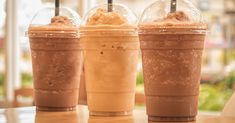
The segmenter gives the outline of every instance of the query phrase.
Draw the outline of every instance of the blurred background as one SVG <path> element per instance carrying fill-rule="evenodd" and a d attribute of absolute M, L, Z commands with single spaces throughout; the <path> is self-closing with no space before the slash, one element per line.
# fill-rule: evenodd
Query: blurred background
<path fill-rule="evenodd" d="M 199 109 L 202 111 L 213 111 L 218 112 L 222 110 L 224 105 L 230 97 L 235 89 L 235 0 L 192 0 L 197 7 L 201 10 L 209 27 L 209 32 L 206 40 L 206 44 L 204 53 L 201 84 L 199 102 Z M 45 6 L 53 4 L 54 0 L 0 0 L 0 108 L 32 105 L 32 72 L 31 61 L 28 38 L 25 35 L 29 23 L 35 12 Z M 62 4 L 75 10 L 82 16 L 91 8 L 99 4 L 105 3 L 107 0 L 61 0 Z M 139 16 L 147 6 L 156 0 L 115 0 L 115 2 L 125 4 L 135 12 Z M 137 88 L 136 91 L 139 104 L 138 107 L 144 107 L 143 95 L 144 93 L 141 60 L 138 66 Z M 24 95 L 18 97 L 20 94 Z"/>

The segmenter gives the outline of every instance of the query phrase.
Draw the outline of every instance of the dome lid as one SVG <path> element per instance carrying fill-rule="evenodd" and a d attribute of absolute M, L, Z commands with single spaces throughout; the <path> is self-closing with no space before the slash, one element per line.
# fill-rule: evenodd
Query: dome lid
<path fill-rule="evenodd" d="M 159 22 L 163 21 L 167 19 L 169 19 L 167 20 L 173 19 L 176 21 L 180 22 L 184 21 L 196 23 L 203 23 L 204 21 L 202 17 L 201 13 L 197 8 L 191 1 L 192 0 L 158 0 L 152 4 L 145 9 L 139 21 L 140 25 L 142 23 Z M 171 4 L 176 5 L 175 11 L 171 11 L 172 7 Z M 172 1 L 176 1 L 177 2 L 172 2 Z"/>
<path fill-rule="evenodd" d="M 120 25 L 127 24 L 136 25 L 137 19 L 136 15 L 127 7 L 121 4 L 113 4 L 112 7 L 112 11 L 110 12 L 108 12 L 108 4 L 102 4 L 104 5 L 100 5 L 96 7 L 95 7 L 88 12 L 85 16 L 82 21 L 82 26 L 89 25 L 91 26 L 96 25 L 115 25 L 119 26 Z"/>
<path fill-rule="evenodd" d="M 33 18 L 31 22 L 30 26 L 39 26 L 48 25 L 52 23 L 52 18 L 56 17 L 55 16 L 55 8 L 53 7 L 48 7 L 44 8 L 38 11 Z M 57 17 L 63 17 L 69 19 L 72 24 L 78 26 L 80 25 L 81 21 L 80 16 L 74 11 L 68 8 L 62 7 L 60 9 L 60 15 Z M 60 21 L 62 21 L 61 19 Z"/>

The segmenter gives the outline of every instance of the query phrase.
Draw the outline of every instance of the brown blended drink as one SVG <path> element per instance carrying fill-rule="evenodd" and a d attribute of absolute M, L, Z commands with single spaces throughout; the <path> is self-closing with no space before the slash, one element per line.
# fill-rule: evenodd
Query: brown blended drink
<path fill-rule="evenodd" d="M 142 53 L 144 78 L 147 112 L 149 121 L 194 121 L 197 114 L 197 108 L 199 91 L 201 67 L 203 49 L 206 29 L 206 25 L 200 21 L 201 19 L 197 20 L 194 18 L 200 17 L 200 14 L 197 15 L 198 11 L 191 9 L 194 9 L 190 3 L 190 9 L 185 12 L 179 5 L 186 5 L 183 0 L 178 3 L 178 10 L 173 12 L 165 13 L 166 15 L 159 10 L 161 14 L 156 12 L 156 17 L 152 14 L 152 20 L 148 20 L 150 19 L 148 14 L 157 9 L 159 9 L 159 5 L 166 2 L 161 0 L 151 5 L 143 15 L 139 27 L 139 34 Z M 194 16 L 187 12 L 194 12 Z"/>
<path fill-rule="evenodd" d="M 51 18 L 51 22 L 47 24 L 38 24 L 38 20 L 42 21 L 40 17 L 44 11 L 48 11 L 48 15 L 52 9 L 44 9 L 43 11 L 38 13 L 35 17 L 31 25 L 30 25 L 28 34 L 29 36 L 31 52 L 33 68 L 34 90 L 35 99 L 35 103 L 37 110 L 48 111 L 64 111 L 75 110 L 76 106 L 78 103 L 78 94 L 80 78 L 82 58 L 81 49 L 79 46 L 79 37 L 78 26 L 75 22 L 74 18 L 67 17 L 62 15 Z M 65 9 L 61 9 L 61 12 L 70 12 L 69 10 Z M 75 17 L 78 15 L 70 13 Z M 44 20 L 46 20 L 46 16 L 44 16 Z"/>
<path fill-rule="evenodd" d="M 85 75 L 88 107 L 91 115 L 111 116 L 120 115 L 131 115 L 134 107 L 135 90 L 137 70 L 137 65 L 139 50 L 139 46 L 138 35 L 136 26 L 130 25 L 135 22 L 135 16 L 126 8 L 120 5 L 114 5 L 114 11 L 110 12 L 106 12 L 107 5 L 103 5 L 93 9 L 85 19 L 83 24 L 80 29 L 81 37 L 81 44 L 84 51 L 84 55 Z M 126 16 L 122 15 L 126 13 Z"/>

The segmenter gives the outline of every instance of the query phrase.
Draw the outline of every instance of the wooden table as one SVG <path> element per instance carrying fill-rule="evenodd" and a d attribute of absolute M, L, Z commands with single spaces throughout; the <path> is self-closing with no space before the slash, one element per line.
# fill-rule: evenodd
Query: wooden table
<path fill-rule="evenodd" d="M 78 106 L 78 107 L 77 111 L 67 112 L 36 112 L 34 107 L 13 108 L 9 109 L 0 109 L 0 123 L 148 123 L 146 114 L 144 109 L 139 109 L 135 110 L 133 116 L 121 117 L 89 117 L 87 107 L 85 106 Z M 199 115 L 197 119 L 197 122 L 191 122 L 194 123 L 235 123 L 235 117 L 223 117 L 216 115 Z"/>

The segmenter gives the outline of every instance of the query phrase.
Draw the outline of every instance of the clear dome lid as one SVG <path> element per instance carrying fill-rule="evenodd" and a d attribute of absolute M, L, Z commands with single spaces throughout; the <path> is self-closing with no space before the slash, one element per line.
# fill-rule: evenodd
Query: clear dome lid
<path fill-rule="evenodd" d="M 27 32 L 26 31 L 26 36 L 31 37 L 62 37 L 60 38 L 67 37 L 79 37 L 79 27 L 81 22 L 80 17 L 76 12 L 68 8 L 62 7 L 60 9 L 59 16 L 55 16 L 55 8 L 53 7 L 47 7 L 38 11 L 33 18 Z"/>
<path fill-rule="evenodd" d="M 189 21 L 189 22 L 204 23 L 204 21 L 202 17 L 201 13 L 197 8 L 191 1 L 192 0 L 158 0 L 152 4 L 145 9 L 139 21 L 140 25 L 141 23 L 158 22 L 163 21 L 168 15 L 169 17 L 169 13 L 175 13 L 171 11 L 171 4 L 175 5 L 173 4 L 175 3 L 171 1 L 176 1 L 176 8 L 175 12 L 180 12 L 181 15 L 177 17 L 182 17 L 182 14 L 186 15 Z"/>
<path fill-rule="evenodd" d="M 108 12 L 108 4 L 102 4 L 104 5 L 100 5 L 96 7 L 95 7 L 88 12 L 84 17 L 82 21 L 82 26 L 89 25 L 95 26 L 96 25 L 121 25 L 125 24 L 136 25 L 137 21 L 137 18 L 135 14 L 127 7 L 121 4 L 113 4 L 112 7 L 112 11 L 110 12 Z"/>
<path fill-rule="evenodd" d="M 52 18 L 56 17 L 55 16 L 55 8 L 53 7 L 48 7 L 44 8 L 38 11 L 33 18 L 30 24 L 30 26 L 40 26 L 47 25 L 51 24 Z M 71 23 L 72 21 L 73 25 L 79 26 L 81 22 L 80 16 L 74 11 L 71 9 L 65 7 L 61 7 L 60 10 L 60 14 L 59 16 L 63 17 L 67 17 L 70 21 Z"/>

